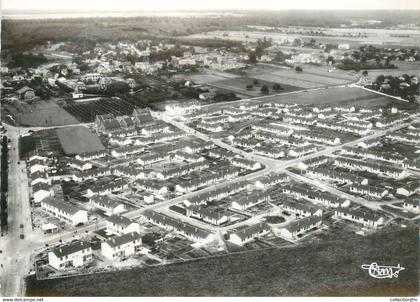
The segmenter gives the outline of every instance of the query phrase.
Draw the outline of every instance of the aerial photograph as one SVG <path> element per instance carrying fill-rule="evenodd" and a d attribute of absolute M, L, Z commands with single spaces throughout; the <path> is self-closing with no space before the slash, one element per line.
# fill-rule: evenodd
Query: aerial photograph
<path fill-rule="evenodd" d="M 229 298 L 250 301 L 305 299 L 301 300 L 417 302 L 420 292 L 420 0 L 296 0 L 292 1 L 252 0 L 118 0 L 1 0 L 0 113 L 0 301 L 21 302 L 103 299 L 107 301 L 177 300 L 182 297 L 222 300 Z"/>

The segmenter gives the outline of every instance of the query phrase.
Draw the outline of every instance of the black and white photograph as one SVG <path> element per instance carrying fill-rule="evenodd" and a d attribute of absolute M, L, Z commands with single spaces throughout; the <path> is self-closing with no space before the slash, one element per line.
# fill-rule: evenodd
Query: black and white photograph
<path fill-rule="evenodd" d="M 226 301 L 362 301 L 415 302 L 419 298 L 420 180 L 420 0 L 223 0 L 0 0 L 1 33 L 0 78 L 0 300 L 17 302 L 82 301 L 183 301 L 182 299 Z"/>

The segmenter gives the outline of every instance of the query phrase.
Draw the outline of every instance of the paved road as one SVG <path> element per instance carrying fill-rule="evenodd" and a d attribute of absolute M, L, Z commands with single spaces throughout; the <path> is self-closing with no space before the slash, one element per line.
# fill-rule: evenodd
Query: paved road
<path fill-rule="evenodd" d="M 1 284 L 1 292 L 3 296 L 22 296 L 24 292 L 23 283 L 21 276 L 27 275 L 30 266 L 29 261 L 31 250 L 27 245 L 30 241 L 33 235 L 32 229 L 31 214 L 28 183 L 25 164 L 22 160 L 18 165 L 19 157 L 18 140 L 20 132 L 5 125 L 11 142 L 11 148 L 9 151 L 9 158 L 10 162 L 9 169 L 8 220 L 8 234 L 0 239 L 0 248 L 3 252 L 0 262 L 3 266 L 1 275 L 6 277 L 2 277 Z M 25 240 L 19 238 L 20 234 L 24 234 L 26 238 Z"/>

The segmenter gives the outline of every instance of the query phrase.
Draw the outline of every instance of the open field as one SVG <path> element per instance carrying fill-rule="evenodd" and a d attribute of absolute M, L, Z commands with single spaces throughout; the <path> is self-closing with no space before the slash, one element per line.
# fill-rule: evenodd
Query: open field
<path fill-rule="evenodd" d="M 18 124 L 25 126 L 51 126 L 66 125 L 78 123 L 78 120 L 54 102 L 52 101 L 40 101 L 33 104 L 22 104 L 18 109 L 15 107 L 8 104 L 7 108 L 13 115 Z"/>
<path fill-rule="evenodd" d="M 39 281 L 32 276 L 27 279 L 27 295 L 32 296 L 193 296 L 302 296 L 310 295 L 317 296 L 414 296 L 418 294 L 418 250 L 417 229 L 413 227 L 405 229 L 392 226 L 384 229 L 366 238 L 350 233 L 340 233 L 330 240 L 291 248 L 258 250 L 237 254 L 144 269 L 137 269 L 58 279 Z M 380 265 L 395 265 L 399 264 L 405 268 L 400 274 L 398 279 L 373 279 L 360 265 L 376 262 Z"/>
<path fill-rule="evenodd" d="M 76 127 L 60 128 L 56 130 L 58 137 L 63 149 L 66 154 L 79 154 L 85 152 L 90 152 L 94 151 L 103 150 L 104 148 L 98 136 L 90 131 L 88 128 L 81 126 Z"/>
<path fill-rule="evenodd" d="M 369 77 L 373 80 L 375 80 L 379 75 L 383 75 L 400 76 L 404 74 L 413 75 L 420 77 L 420 62 L 401 62 L 397 61 L 392 63 L 398 66 L 398 68 L 396 69 L 389 69 L 373 70 L 369 70 Z"/>
<path fill-rule="evenodd" d="M 379 95 L 362 89 L 350 87 L 334 87 L 336 88 L 331 88 L 293 94 L 289 94 L 277 96 L 268 96 L 262 100 L 266 102 L 276 102 L 288 104 L 312 104 L 317 105 L 326 104 L 349 105 L 353 105 L 365 107 L 385 106 L 393 101 L 391 98 Z"/>
<path fill-rule="evenodd" d="M 134 105 L 123 100 L 119 99 L 104 98 L 96 101 L 83 103 L 74 103 L 66 105 L 63 108 L 69 113 L 75 117 L 78 121 L 83 122 L 93 122 L 96 115 L 99 115 L 111 113 L 116 116 L 123 115 L 128 115 L 132 113 L 134 108 Z"/>
<path fill-rule="evenodd" d="M 269 89 L 270 94 L 282 92 L 286 92 L 295 91 L 302 88 L 294 86 L 284 84 L 279 81 L 272 81 L 258 80 L 258 84 L 253 84 L 255 78 L 243 77 L 237 77 L 239 78 L 226 79 L 209 83 L 209 85 L 219 88 L 228 90 L 233 92 L 251 97 L 261 96 L 262 94 L 260 90 L 263 85 L 267 85 Z M 278 91 L 273 91 L 272 86 L 276 83 L 280 84 L 283 89 Z M 253 88 L 249 90 L 245 87 L 249 84 L 253 85 Z"/>

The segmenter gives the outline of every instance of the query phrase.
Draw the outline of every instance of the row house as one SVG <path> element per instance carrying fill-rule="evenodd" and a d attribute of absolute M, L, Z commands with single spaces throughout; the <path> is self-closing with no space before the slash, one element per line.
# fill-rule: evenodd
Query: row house
<path fill-rule="evenodd" d="M 373 125 L 370 121 L 358 120 L 347 120 L 345 123 L 350 126 L 361 127 L 372 128 L 373 126 Z"/>
<path fill-rule="evenodd" d="M 334 213 L 334 218 L 342 219 L 354 222 L 361 224 L 365 227 L 374 228 L 378 227 L 384 223 L 384 218 L 380 215 L 368 210 L 363 209 L 337 208 Z"/>
<path fill-rule="evenodd" d="M 164 180 L 189 174 L 197 171 L 201 171 L 205 169 L 209 168 L 209 164 L 205 162 L 200 162 L 198 163 L 191 163 L 178 167 L 167 169 L 160 171 L 156 171 L 155 175 L 158 179 L 162 179 Z"/>
<path fill-rule="evenodd" d="M 391 133 L 386 136 L 386 137 L 390 139 L 405 143 L 407 143 L 420 144 L 420 137 L 406 134 L 400 133 Z"/>
<path fill-rule="evenodd" d="M 202 156 L 197 154 L 193 154 L 182 151 L 178 151 L 175 155 L 175 159 L 185 161 L 191 163 L 198 163 L 206 161 L 204 160 L 206 159 Z"/>
<path fill-rule="evenodd" d="M 256 140 L 241 138 L 236 138 L 231 141 L 231 145 L 248 149 L 253 149 L 256 147 L 260 146 L 260 142 Z"/>
<path fill-rule="evenodd" d="M 370 129 L 364 127 L 358 126 L 352 126 L 341 123 L 330 121 L 318 121 L 316 125 L 317 127 L 321 128 L 325 128 L 339 131 L 343 132 L 356 134 L 360 136 L 363 136 L 369 134 L 370 130 Z"/>
<path fill-rule="evenodd" d="M 305 125 L 310 126 L 314 125 L 317 121 L 318 120 L 312 117 L 293 116 L 287 116 L 287 115 L 283 118 L 283 122 L 295 124 Z"/>
<path fill-rule="evenodd" d="M 214 143 L 207 141 L 197 140 L 199 141 L 193 141 L 185 143 L 183 141 L 184 147 L 184 151 L 191 154 L 196 153 L 214 148 Z"/>
<path fill-rule="evenodd" d="M 149 165 L 162 161 L 167 160 L 171 157 L 170 156 L 168 153 L 150 153 L 141 155 L 137 158 L 137 162 L 142 166 Z"/>
<path fill-rule="evenodd" d="M 402 164 L 403 168 L 418 171 L 420 171 L 420 160 L 404 160 Z"/>
<path fill-rule="evenodd" d="M 121 191 L 125 189 L 128 189 L 128 182 L 125 180 L 118 180 L 102 185 L 95 185 L 87 189 L 87 196 L 98 195 L 106 195 Z"/>
<path fill-rule="evenodd" d="M 231 116 L 242 115 L 242 114 L 246 113 L 246 111 L 239 109 L 231 107 L 228 108 L 224 109 L 223 110 L 223 114 L 227 114 Z"/>
<path fill-rule="evenodd" d="M 146 221 L 164 228 L 169 231 L 172 231 L 186 237 L 191 240 L 196 242 L 207 243 L 211 242 L 214 238 L 213 234 L 203 229 L 194 226 L 187 223 L 183 222 L 164 214 L 153 211 L 147 210 L 142 213 L 143 217 Z"/>
<path fill-rule="evenodd" d="M 124 234 L 117 236 L 111 238 L 106 241 L 101 243 L 101 252 L 104 257 L 111 260 L 120 259 L 124 259 L 124 258 L 133 256 L 137 254 L 141 251 L 142 244 L 142 240 L 141 235 L 137 232 L 129 232 L 131 233 Z"/>
<path fill-rule="evenodd" d="M 70 167 L 74 169 L 76 169 L 80 171 L 83 171 L 92 169 L 93 165 L 89 163 L 81 160 L 75 159 L 69 159 L 68 163 L 66 164 Z"/>
<path fill-rule="evenodd" d="M 112 137 L 109 139 L 109 143 L 110 145 L 123 146 L 128 146 L 132 144 L 134 142 L 132 138 L 124 137 Z"/>
<path fill-rule="evenodd" d="M 115 131 L 109 134 L 111 138 L 124 138 L 137 135 L 138 133 L 136 129 L 122 129 Z M 131 121 L 130 126 L 132 122 L 133 124 L 134 122 L 130 119 L 125 120 L 127 121 Z"/>
<path fill-rule="evenodd" d="M 343 113 L 352 113 L 356 111 L 356 108 L 353 106 L 336 106 L 334 108 L 333 106 L 333 110 L 336 112 Z"/>
<path fill-rule="evenodd" d="M 229 116 L 227 115 L 217 115 L 219 116 L 214 116 L 203 118 L 202 121 L 203 124 L 220 124 L 227 123 L 229 120 Z"/>
<path fill-rule="evenodd" d="M 320 192 L 309 190 L 295 186 L 283 186 L 283 193 L 293 196 L 299 199 L 305 199 L 311 202 L 316 205 L 320 204 L 328 207 L 347 207 L 350 205 L 350 201 L 328 194 L 324 192 Z"/>
<path fill-rule="evenodd" d="M 270 232 L 270 227 L 265 223 L 259 223 L 250 226 L 246 226 L 241 228 L 240 229 L 233 232 L 229 233 L 229 241 L 237 245 L 243 245 L 247 243 L 256 239 L 259 239 Z"/>
<path fill-rule="evenodd" d="M 175 186 L 175 190 L 179 192 L 186 193 L 197 190 L 202 187 L 211 185 L 222 180 L 231 179 L 229 178 L 237 177 L 239 173 L 238 169 L 230 168 L 226 168 L 228 169 L 221 170 L 216 174 L 210 174 L 203 176 L 198 179 L 189 180 L 179 183 Z"/>
<path fill-rule="evenodd" d="M 286 226 L 280 229 L 280 234 L 281 236 L 290 240 L 296 240 L 300 238 L 312 230 L 321 228 L 322 222 L 322 216 L 309 216 L 290 223 Z"/>
<path fill-rule="evenodd" d="M 79 267 L 83 266 L 93 260 L 92 250 L 90 243 L 77 240 L 65 245 L 56 247 L 48 253 L 48 264 L 56 270 L 61 271 L 66 269 Z"/>
<path fill-rule="evenodd" d="M 402 164 L 403 160 L 405 159 L 398 155 L 396 155 L 390 154 L 386 152 L 381 152 L 370 150 L 351 147 L 344 147 L 341 151 L 342 154 L 345 154 L 359 156 L 366 158 L 391 162 L 391 163 Z"/>
<path fill-rule="evenodd" d="M 289 140 L 287 138 L 279 136 L 273 133 L 267 132 L 261 132 L 259 131 L 253 134 L 256 139 L 262 140 L 268 142 L 280 144 L 284 144 L 288 145 L 289 144 Z"/>
<path fill-rule="evenodd" d="M 254 171 L 262 168 L 263 167 L 261 163 L 243 158 L 237 157 L 233 157 L 235 158 L 230 159 L 231 164 L 238 167 Z"/>
<path fill-rule="evenodd" d="M 186 216 L 187 215 L 189 217 L 193 217 L 199 219 L 201 219 L 206 222 L 215 225 L 221 225 L 224 223 L 228 222 L 228 216 L 226 211 L 222 211 L 211 209 L 213 208 L 199 206 L 197 205 L 192 205 L 186 208 L 187 212 Z"/>
<path fill-rule="evenodd" d="M 47 172 L 45 172 L 37 171 L 30 175 L 31 181 L 31 186 L 33 186 L 38 183 L 43 183 L 47 185 L 51 184 L 51 181 L 48 176 Z"/>
<path fill-rule="evenodd" d="M 332 135 L 331 133 L 327 134 L 321 133 L 320 132 L 316 133 L 311 131 L 298 131 L 300 132 L 295 132 L 293 135 L 294 137 L 306 140 L 313 141 L 320 143 L 322 143 L 332 145 L 336 145 L 340 144 L 341 140 L 337 135 Z"/>
<path fill-rule="evenodd" d="M 229 159 L 234 157 L 237 155 L 233 152 L 225 149 L 216 149 L 216 148 L 208 151 L 208 156 L 215 158 L 224 158 Z"/>
<path fill-rule="evenodd" d="M 139 223 L 124 216 L 120 215 L 111 215 L 105 219 L 106 223 L 106 230 L 107 234 L 112 235 L 121 235 L 130 233 L 135 232 L 140 233 L 140 225 Z"/>
<path fill-rule="evenodd" d="M 233 123 L 238 122 L 245 121 L 250 119 L 250 114 L 248 113 L 241 113 L 243 114 L 234 115 L 230 116 L 229 114 L 228 122 Z"/>
<path fill-rule="evenodd" d="M 85 161 L 89 161 L 93 160 L 100 159 L 107 156 L 108 154 L 106 150 L 102 150 L 98 151 L 86 152 L 76 155 L 75 158 L 78 160 Z"/>
<path fill-rule="evenodd" d="M 28 166 L 30 166 L 30 163 L 34 161 L 45 162 L 47 161 L 48 157 L 37 151 L 31 151 L 30 153 L 29 151 L 27 158 Z"/>
<path fill-rule="evenodd" d="M 187 102 L 186 101 L 182 102 L 174 102 L 171 104 L 166 104 L 165 109 L 166 113 L 172 116 L 176 116 L 178 117 L 186 114 L 190 114 L 200 109 L 201 107 L 198 101 L 191 101 Z"/>
<path fill-rule="evenodd" d="M 345 158 L 341 158 L 337 157 L 334 161 L 334 165 L 352 170 L 366 171 L 372 173 L 378 174 L 398 179 L 403 178 L 406 174 L 404 170 L 397 168 L 391 166 L 387 163 L 384 164 L 370 163 L 363 161 Z"/>
<path fill-rule="evenodd" d="M 420 181 L 413 181 L 408 183 L 407 183 L 403 186 L 397 189 L 397 194 L 405 196 L 410 196 L 420 192 Z"/>
<path fill-rule="evenodd" d="M 280 183 L 281 183 L 285 182 L 289 180 L 289 178 L 286 174 L 282 173 L 271 173 L 267 175 L 266 175 L 255 180 L 255 185 L 257 188 L 264 189 L 271 187 Z"/>
<path fill-rule="evenodd" d="M 165 123 L 161 122 L 155 122 L 155 123 L 151 125 L 145 126 L 141 129 L 141 134 L 146 135 L 153 135 L 159 133 L 166 132 L 169 130 L 169 126 Z"/>
<path fill-rule="evenodd" d="M 138 179 L 147 177 L 147 171 L 143 169 L 141 169 L 131 166 L 119 166 L 115 168 L 114 167 L 113 174 L 120 177 L 121 176 L 127 177 L 131 180 L 136 180 Z"/>
<path fill-rule="evenodd" d="M 224 130 L 223 126 L 225 125 L 222 123 L 213 123 L 209 124 L 201 122 L 197 124 L 197 128 L 200 129 L 205 130 L 205 131 L 214 133 L 221 132 Z"/>
<path fill-rule="evenodd" d="M 308 144 L 310 145 L 299 147 L 295 147 L 290 149 L 288 153 L 289 156 L 294 157 L 300 157 L 318 151 L 318 147 L 317 146 L 313 144 Z"/>
<path fill-rule="evenodd" d="M 153 194 L 156 196 L 161 196 L 167 193 L 168 193 L 169 188 L 167 183 L 162 181 L 155 180 L 149 179 L 138 179 L 138 180 L 134 182 L 134 186 L 138 189 L 140 189 Z"/>
<path fill-rule="evenodd" d="M 53 196 L 53 191 L 49 185 L 49 184 L 41 182 L 37 182 L 32 188 L 32 195 L 34 199 L 34 203 L 38 205 L 41 201 L 50 196 Z"/>
<path fill-rule="evenodd" d="M 341 183 L 356 184 L 368 185 L 368 179 L 360 176 L 349 173 L 336 171 L 326 168 L 321 168 L 317 167 L 319 168 L 310 168 L 305 172 L 309 175 L 313 177 L 318 178 L 322 180 L 325 179 Z"/>
<path fill-rule="evenodd" d="M 134 145 L 147 145 L 155 143 L 160 143 L 167 142 L 181 138 L 184 136 L 184 132 L 172 132 L 168 133 L 159 133 L 152 136 L 144 137 L 137 137 L 134 141 Z"/>
<path fill-rule="evenodd" d="M 260 155 L 261 155 L 276 159 L 281 158 L 285 156 L 285 152 L 284 152 L 283 148 L 275 146 L 255 146 L 257 147 L 253 148 L 253 153 Z"/>
<path fill-rule="evenodd" d="M 140 153 L 144 151 L 144 147 L 140 146 L 123 146 L 112 150 L 111 152 L 111 156 L 118 158 L 120 157 L 124 157 Z"/>
<path fill-rule="evenodd" d="M 113 173 L 112 172 L 111 168 L 105 167 L 103 168 L 92 169 L 90 170 L 84 171 L 73 174 L 72 179 L 76 182 L 80 182 L 92 179 L 97 179 L 101 177 L 109 176 Z"/>
<path fill-rule="evenodd" d="M 371 139 L 360 142 L 357 146 L 364 149 L 368 149 L 374 147 L 379 146 L 381 145 L 381 141 L 377 138 L 373 138 L 375 139 Z"/>
<path fill-rule="evenodd" d="M 301 216 L 305 217 L 312 216 L 322 216 L 322 209 L 319 208 L 314 206 L 300 203 L 296 202 L 284 202 L 282 206 L 284 211 L 291 213 L 296 216 Z"/>
<path fill-rule="evenodd" d="M 252 126 L 252 129 L 258 131 L 273 133 L 280 136 L 285 136 L 287 137 L 293 134 L 293 129 L 274 124 L 258 124 Z"/>
<path fill-rule="evenodd" d="M 408 120 L 409 116 L 399 115 L 392 115 L 394 116 L 390 116 L 384 117 L 379 120 L 375 123 L 375 126 L 378 128 L 382 128 L 389 127 L 396 124 L 401 123 L 407 120 Z"/>
<path fill-rule="evenodd" d="M 315 157 L 299 162 L 297 166 L 298 169 L 305 170 L 312 167 L 317 167 L 324 164 L 328 163 L 329 158 L 327 156 L 321 155 L 322 156 Z"/>
<path fill-rule="evenodd" d="M 93 206 L 104 211 L 106 216 L 110 216 L 115 214 L 119 214 L 127 211 L 125 204 L 121 202 L 119 202 L 107 196 L 100 196 L 94 195 L 96 196 L 92 196 L 89 200 L 89 203 Z"/>
<path fill-rule="evenodd" d="M 41 201 L 41 209 L 48 214 L 57 218 L 60 220 L 65 222 L 74 226 L 88 222 L 88 215 L 87 211 L 80 209 L 72 204 L 52 197 L 48 197 Z"/>
<path fill-rule="evenodd" d="M 411 129 L 409 128 L 406 132 L 408 135 L 420 137 L 420 129 Z"/>
<path fill-rule="evenodd" d="M 28 163 L 30 174 L 32 174 L 38 171 L 41 172 L 45 172 L 49 170 L 49 166 L 48 165 L 44 160 L 38 159 L 33 159 Z"/>
<path fill-rule="evenodd" d="M 411 212 L 418 214 L 420 213 L 420 198 L 419 196 L 408 199 L 406 199 L 403 203 L 403 208 Z"/>
<path fill-rule="evenodd" d="M 364 195 L 368 195 L 368 196 L 380 199 L 384 197 L 388 194 L 388 190 L 387 189 L 378 187 L 353 183 L 355 184 L 350 185 L 349 188 L 350 192 Z"/>
<path fill-rule="evenodd" d="M 260 192 L 258 191 L 245 196 L 238 198 L 234 198 L 236 199 L 231 202 L 231 208 L 236 209 L 234 210 L 244 211 L 261 203 L 271 200 L 271 197 L 269 193 L 265 192 Z"/>

